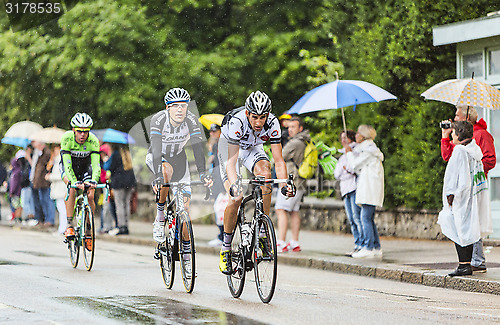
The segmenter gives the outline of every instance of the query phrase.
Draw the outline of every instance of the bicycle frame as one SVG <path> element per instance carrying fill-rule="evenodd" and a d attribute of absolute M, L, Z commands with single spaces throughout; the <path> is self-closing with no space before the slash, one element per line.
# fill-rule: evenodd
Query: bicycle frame
<path fill-rule="evenodd" d="M 77 241 L 77 245 L 81 246 L 84 235 L 83 230 L 84 232 L 84 227 L 80 226 L 84 223 L 83 217 L 81 217 L 79 211 L 85 210 L 85 207 L 89 206 L 88 195 L 88 189 L 91 187 L 86 186 L 82 192 L 82 190 L 78 191 L 80 189 L 76 185 L 72 185 L 68 187 L 67 197 L 66 195 L 65 201 L 67 201 L 69 197 L 69 189 L 72 188 L 76 189 L 79 195 L 75 197 L 74 216 L 77 216 L 77 223 L 78 233 L 76 233 Z M 108 183 L 104 184 L 97 184 L 95 188 L 106 189 L 104 194 L 107 200 L 109 197 L 109 184 Z"/>
<path fill-rule="evenodd" d="M 77 225 L 75 235 L 74 237 L 67 237 L 64 242 L 68 244 L 68 248 L 70 252 L 70 257 L 73 267 L 76 268 L 78 264 L 80 246 L 83 247 L 83 251 L 86 269 L 90 271 L 93 265 L 95 248 L 94 244 L 95 238 L 95 233 L 93 217 L 94 217 L 93 212 L 90 207 L 88 197 L 88 191 L 90 188 L 90 184 L 85 184 L 83 191 L 77 195 L 75 199 L 74 214 L 77 219 Z M 105 192 L 106 200 L 109 196 L 109 184 L 98 184 L 95 188 L 106 188 Z M 70 185 L 65 200 L 69 198 L 70 189 L 73 188 L 78 189 L 77 185 Z M 88 239 L 91 241 L 84 246 L 84 239 Z M 90 231 L 86 236 L 86 229 Z"/>
<path fill-rule="evenodd" d="M 166 231 L 168 235 L 165 242 L 157 244 L 154 257 L 160 260 L 160 265 L 164 282 L 167 288 L 172 289 L 175 271 L 175 261 L 178 260 L 180 264 L 183 283 L 187 292 L 191 293 L 194 288 L 195 278 L 195 249 L 194 236 L 190 217 L 185 208 L 185 187 L 192 185 L 202 185 L 203 183 L 199 181 L 194 181 L 190 184 L 186 184 L 178 182 L 172 182 L 161 185 L 164 187 L 172 187 L 174 198 L 171 199 L 170 192 L 167 195 L 167 203 L 165 207 L 166 217 Z M 156 191 L 156 202 L 159 202 L 160 191 Z M 210 195 L 211 191 L 207 188 L 206 200 Z M 175 211 L 172 210 L 175 203 Z"/>
<path fill-rule="evenodd" d="M 258 293 L 262 302 L 267 303 L 271 300 L 275 290 L 277 273 L 277 254 L 275 230 L 271 220 L 265 213 L 263 195 L 261 186 L 268 184 L 279 183 L 286 183 L 293 186 L 293 176 L 290 174 L 288 179 L 266 179 L 260 176 L 256 176 L 250 180 L 243 180 L 239 179 L 240 184 L 248 184 L 252 186 L 252 193 L 242 198 L 241 203 L 239 207 L 234 235 L 239 238 L 232 248 L 231 262 L 233 266 L 233 273 L 227 276 L 227 281 L 231 294 L 236 298 L 240 297 L 243 290 L 245 279 L 245 274 L 253 269 L 255 274 L 255 281 Z M 255 201 L 255 208 L 253 212 L 253 216 L 251 220 L 246 220 L 245 207 L 249 201 Z"/>

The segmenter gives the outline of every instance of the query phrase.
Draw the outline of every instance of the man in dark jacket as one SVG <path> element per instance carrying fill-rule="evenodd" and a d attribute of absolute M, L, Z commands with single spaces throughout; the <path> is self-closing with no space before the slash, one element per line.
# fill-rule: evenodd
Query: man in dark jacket
<path fill-rule="evenodd" d="M 130 204 L 133 191 L 135 191 L 136 184 L 136 180 L 132 165 L 132 160 L 128 148 L 123 145 L 113 144 L 113 152 L 110 158 L 103 164 L 103 168 L 111 172 L 111 187 L 113 190 L 116 208 L 117 222 L 117 228 L 113 229 L 108 232 L 111 235 L 125 235 L 129 234 L 128 223 L 131 212 Z"/>
<path fill-rule="evenodd" d="M 481 118 L 478 122 L 478 112 L 473 107 L 461 106 L 457 106 L 456 114 L 454 120 L 457 121 L 467 121 L 473 124 L 473 138 L 481 149 L 483 155 L 482 162 L 484 167 L 484 171 L 487 177 L 487 172 L 496 166 L 496 156 L 493 137 L 487 130 L 486 122 Z M 482 239 L 474 244 L 472 260 L 471 263 L 473 272 L 486 272 L 485 259 L 483 248 Z M 442 157 L 446 162 L 450 159 L 454 146 L 450 139 L 452 128 L 442 129 L 441 150 Z"/>
<path fill-rule="evenodd" d="M 45 180 L 45 175 L 48 173 L 47 168 L 47 163 L 49 162 L 51 155 L 50 149 L 43 142 L 34 142 L 34 146 L 37 150 L 34 153 L 39 155 L 35 166 L 33 180 L 33 196 L 35 208 L 35 217 L 40 225 L 44 221 L 46 226 L 54 226 L 55 209 L 55 205 L 53 201 L 50 197 L 50 181 Z"/>
<path fill-rule="evenodd" d="M 298 117 L 295 116 L 288 120 L 288 130 L 289 138 L 287 143 L 283 148 L 283 158 L 286 164 L 288 173 L 294 174 L 294 182 L 297 188 L 296 197 L 287 198 L 278 190 L 275 208 L 278 219 L 279 236 L 278 239 L 278 252 L 286 252 L 290 250 L 296 252 L 302 251 L 299 243 L 300 217 L 299 213 L 300 205 L 305 189 L 305 180 L 298 176 L 298 169 L 304 158 L 304 152 L 306 145 L 306 141 L 310 141 L 309 130 L 304 130 L 303 121 Z M 292 236 L 288 245 L 285 241 L 288 225 L 288 215 L 290 215 L 290 228 Z"/>

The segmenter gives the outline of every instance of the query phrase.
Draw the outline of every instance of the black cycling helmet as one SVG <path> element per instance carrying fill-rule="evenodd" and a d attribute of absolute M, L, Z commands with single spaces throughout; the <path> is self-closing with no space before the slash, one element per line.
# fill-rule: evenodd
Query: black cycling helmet
<path fill-rule="evenodd" d="M 272 107 L 270 98 L 263 92 L 259 91 L 255 91 L 250 94 L 246 100 L 245 104 L 245 108 L 251 113 L 259 115 L 262 115 L 270 112 Z"/>

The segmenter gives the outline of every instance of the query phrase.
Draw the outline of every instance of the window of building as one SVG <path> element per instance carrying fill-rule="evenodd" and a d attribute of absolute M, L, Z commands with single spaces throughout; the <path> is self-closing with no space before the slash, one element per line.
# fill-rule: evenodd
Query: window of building
<path fill-rule="evenodd" d="M 492 50 L 488 51 L 488 62 L 489 69 L 488 74 L 491 75 L 500 75 L 500 49 L 495 49 L 497 50 Z"/>
<path fill-rule="evenodd" d="M 462 60 L 463 62 L 463 75 L 462 73 L 463 78 L 470 78 L 474 72 L 475 77 L 484 77 L 483 60 L 483 53 L 481 52 L 479 53 L 463 54 Z"/>

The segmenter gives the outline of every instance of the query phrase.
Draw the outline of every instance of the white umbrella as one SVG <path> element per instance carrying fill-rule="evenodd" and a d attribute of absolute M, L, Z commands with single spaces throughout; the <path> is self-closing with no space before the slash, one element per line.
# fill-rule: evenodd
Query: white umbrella
<path fill-rule="evenodd" d="M 500 91 L 491 85 L 484 83 L 472 78 L 468 78 L 464 79 L 452 79 L 441 82 L 433 86 L 420 95 L 428 99 L 435 100 L 449 103 L 458 106 L 470 106 L 487 108 L 495 110 L 496 109 L 500 109 Z"/>
<path fill-rule="evenodd" d="M 49 127 L 43 129 L 32 135 L 29 139 L 32 140 L 47 143 L 61 143 L 61 139 L 66 130 L 61 129 L 56 127 Z"/>
<path fill-rule="evenodd" d="M 40 124 L 30 121 L 22 121 L 14 124 L 8 129 L 4 136 L 4 137 L 9 138 L 24 138 L 28 139 L 32 135 L 37 132 L 42 130 L 43 128 Z"/>

